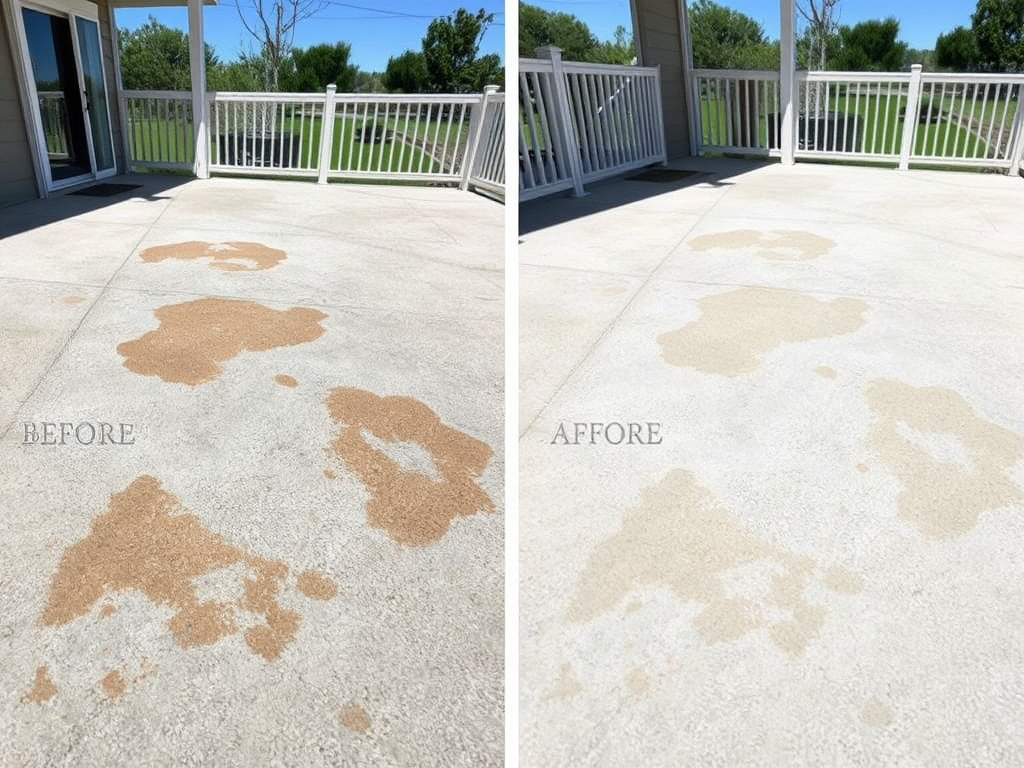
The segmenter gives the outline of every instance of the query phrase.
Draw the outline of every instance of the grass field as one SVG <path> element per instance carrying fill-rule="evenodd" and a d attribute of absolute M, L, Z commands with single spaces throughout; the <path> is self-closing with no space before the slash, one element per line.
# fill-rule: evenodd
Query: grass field
<path fill-rule="evenodd" d="M 331 169 L 400 173 L 437 172 L 450 169 L 452 160 L 468 131 L 468 125 L 453 121 L 448 137 L 448 160 L 442 164 L 441 155 L 449 123 L 442 118 L 435 146 L 434 139 L 439 119 L 410 120 L 407 134 L 404 118 L 377 121 L 377 125 L 386 126 L 385 141 L 362 141 L 362 118 L 340 118 L 335 119 L 331 158 Z M 192 124 L 187 122 L 171 126 L 159 120 L 136 119 L 131 121 L 134 160 L 140 162 L 191 164 L 193 160 Z M 290 152 L 293 160 L 292 168 L 317 169 L 323 120 L 319 117 L 302 119 L 296 117 L 277 121 L 276 131 L 291 136 L 272 148 L 273 167 L 278 167 L 283 152 L 286 169 Z M 227 145 L 222 145 L 215 134 L 211 136 L 211 157 L 214 164 L 227 162 L 234 154 L 235 140 L 229 125 L 220 125 L 221 133 L 227 136 Z M 241 125 L 238 131 L 238 155 L 244 150 Z M 259 157 L 262 149 L 258 141 L 254 149 L 250 143 L 249 151 Z M 424 141 L 435 152 L 427 152 L 421 147 Z M 266 158 L 271 159 L 271 146 L 267 141 Z M 215 124 L 210 133 L 217 133 Z"/>
<path fill-rule="evenodd" d="M 899 154 L 903 136 L 904 123 L 902 115 L 907 101 L 906 96 L 862 95 L 857 100 L 851 92 L 850 98 L 830 94 L 827 111 L 846 114 L 845 128 L 856 137 L 856 146 L 862 151 L 873 154 Z M 980 136 L 968 127 L 966 117 L 961 121 L 959 114 L 963 99 L 940 100 L 937 95 L 931 110 L 932 122 L 919 122 L 915 142 L 914 155 L 946 158 L 991 156 L 995 151 L 984 141 L 988 128 L 983 129 Z M 728 118 L 725 99 L 701 99 L 701 121 L 704 144 L 724 145 Z M 982 105 L 980 98 L 974 112 L 977 119 L 985 114 L 989 120 L 994 113 L 998 124 L 1002 116 L 1002 105 L 992 100 Z M 758 145 L 768 147 L 768 127 L 763 114 L 758 121 Z M 801 114 L 800 137 L 804 137 L 808 129 L 807 144 L 814 147 L 814 120 L 806 127 Z M 920 114 L 929 115 L 927 93 Z M 832 150 L 833 133 L 829 132 L 827 146 L 821 149 Z M 970 98 L 965 112 L 970 113 Z M 942 114 L 937 110 L 941 102 Z M 821 113 L 826 110 L 822 104 Z"/>

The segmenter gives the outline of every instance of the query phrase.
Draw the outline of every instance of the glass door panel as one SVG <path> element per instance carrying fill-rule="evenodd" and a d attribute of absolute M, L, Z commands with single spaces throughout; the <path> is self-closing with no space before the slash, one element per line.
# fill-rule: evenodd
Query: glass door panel
<path fill-rule="evenodd" d="M 59 182 L 92 173 L 78 70 L 76 65 L 70 23 L 67 17 L 53 15 L 22 7 L 22 14 L 33 79 L 39 103 L 43 134 L 52 182 Z"/>
<path fill-rule="evenodd" d="M 75 20 L 82 73 L 86 112 L 89 122 L 95 159 L 95 170 L 99 174 L 113 169 L 115 165 L 106 89 L 103 73 L 98 24 L 93 20 L 76 16 Z"/>

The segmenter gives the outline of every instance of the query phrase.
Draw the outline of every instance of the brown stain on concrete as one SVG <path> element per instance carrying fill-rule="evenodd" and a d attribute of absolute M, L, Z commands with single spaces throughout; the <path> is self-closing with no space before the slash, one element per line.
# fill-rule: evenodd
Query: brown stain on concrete
<path fill-rule="evenodd" d="M 869 471 L 868 465 L 864 463 L 858 463 L 856 466 L 857 471 L 861 473 L 865 473 Z"/>
<path fill-rule="evenodd" d="M 57 687 L 49 676 L 47 665 L 41 665 L 36 668 L 32 684 L 23 696 L 21 700 L 22 703 L 42 703 L 54 697 L 58 691 Z"/>
<path fill-rule="evenodd" d="M 778 647 L 795 656 L 800 655 L 824 622 L 825 608 L 810 602 L 804 593 L 819 569 L 812 558 L 787 552 L 753 534 L 734 519 L 687 470 L 677 469 L 667 474 L 658 484 L 642 491 L 639 505 L 626 511 L 621 530 L 594 548 L 581 574 L 566 616 L 572 622 L 585 622 L 612 610 L 636 588 L 665 587 L 682 599 L 703 606 L 693 621 L 696 631 L 709 643 L 735 640 L 752 631 L 764 628 Z M 754 563 L 768 564 L 771 574 L 760 595 L 731 594 L 725 578 L 735 569 Z"/>
<path fill-rule="evenodd" d="M 256 242 L 236 241 L 217 243 L 201 241 L 189 241 L 146 248 L 140 255 L 142 261 L 151 263 L 171 259 L 183 260 L 210 259 L 210 267 L 224 271 L 257 271 L 269 269 L 277 265 L 287 257 L 285 252 Z"/>
<path fill-rule="evenodd" d="M 861 721 L 868 725 L 877 728 L 885 728 L 892 724 L 894 717 L 892 710 L 884 703 L 877 698 L 873 696 L 866 701 L 861 713 Z"/>
<path fill-rule="evenodd" d="M 837 376 L 837 372 L 833 368 L 826 366 L 820 366 L 815 369 L 815 371 L 820 377 L 828 379 L 835 379 Z"/>
<path fill-rule="evenodd" d="M 382 396 L 356 388 L 340 387 L 329 391 L 326 403 L 329 414 L 340 427 L 329 449 L 347 464 L 365 484 L 370 494 L 366 515 L 370 524 L 386 531 L 395 542 L 413 546 L 425 545 L 442 538 L 454 518 L 496 509 L 494 504 L 477 482 L 493 452 L 488 445 L 443 423 L 429 407 L 414 398 L 401 396 Z M 364 432 L 385 443 L 418 442 L 429 454 L 438 475 L 436 479 L 420 472 L 403 469 L 397 461 L 367 439 Z"/>
<path fill-rule="evenodd" d="M 826 587 L 833 591 L 844 594 L 855 594 L 861 592 L 864 586 L 864 581 L 862 576 L 842 566 L 831 566 L 825 571 L 823 581 Z"/>
<path fill-rule="evenodd" d="M 116 608 L 114 604 L 110 602 L 106 602 L 100 609 L 99 614 L 101 618 L 106 618 L 113 614 Z"/>
<path fill-rule="evenodd" d="M 339 715 L 339 719 L 344 726 L 351 730 L 361 733 L 365 733 L 371 726 L 371 720 L 365 709 L 360 705 L 353 703 L 349 703 L 341 708 Z"/>
<path fill-rule="evenodd" d="M 896 500 L 900 516 L 914 525 L 924 535 L 934 538 L 951 538 L 973 530 L 981 513 L 1020 503 L 1024 494 L 1009 473 L 1024 454 L 1024 437 L 981 417 L 958 392 L 944 387 L 916 387 L 898 380 L 876 379 L 868 383 L 864 397 L 875 416 L 867 434 L 867 443 L 886 464 L 903 486 Z M 927 448 L 900 431 L 901 424 L 919 433 L 952 437 L 962 446 L 971 466 L 937 459 Z"/>
<path fill-rule="evenodd" d="M 325 333 L 320 323 L 327 315 L 311 308 L 295 307 L 284 310 L 276 310 L 251 301 L 204 298 L 188 302 L 160 307 L 154 313 L 160 324 L 158 328 L 136 339 L 118 344 L 117 351 L 124 358 L 123 365 L 131 371 L 145 375 L 155 375 L 168 382 L 195 385 L 215 379 L 223 372 L 220 363 L 247 351 L 254 352 L 311 342 Z"/>
<path fill-rule="evenodd" d="M 294 388 L 298 385 L 298 381 L 292 376 L 285 374 L 279 374 L 274 376 L 274 381 L 279 384 L 286 387 Z"/>
<path fill-rule="evenodd" d="M 824 302 L 805 294 L 759 288 L 741 288 L 729 292 L 702 297 L 696 301 L 702 313 L 700 318 L 678 329 L 660 334 L 657 339 L 663 359 L 669 364 L 732 377 L 751 372 L 758 367 L 764 354 L 783 344 L 831 337 L 854 332 L 864 324 L 865 302 L 847 297 Z"/>
<path fill-rule="evenodd" d="M 38 620 L 42 626 L 64 625 L 88 612 L 104 596 L 121 590 L 136 589 L 155 604 L 168 606 L 175 611 L 167 624 L 176 643 L 183 648 L 209 645 L 237 631 L 236 612 L 231 604 L 212 600 L 200 602 L 193 579 L 241 562 L 252 574 L 243 580 L 244 596 L 237 606 L 265 621 L 245 629 L 244 638 L 251 651 L 269 661 L 278 658 L 284 647 L 294 639 L 301 615 L 280 605 L 277 594 L 289 571 L 286 563 L 257 556 L 227 543 L 221 536 L 203 527 L 198 517 L 182 508 L 177 498 L 161 488 L 158 479 L 143 475 L 135 480 L 123 491 L 112 495 L 108 510 L 94 518 L 88 535 L 65 550 L 50 586 L 47 602 Z"/>
<path fill-rule="evenodd" d="M 628 672 L 625 678 L 626 686 L 633 695 L 640 696 L 644 694 L 650 689 L 651 681 L 649 676 L 646 671 L 640 668 L 634 668 Z"/>
<path fill-rule="evenodd" d="M 329 600 L 335 597 L 338 591 L 335 582 L 325 575 L 315 570 L 305 570 L 297 577 L 297 589 L 308 597 L 321 600 Z"/>
<path fill-rule="evenodd" d="M 336 474 L 333 470 L 329 469 L 324 469 L 323 474 L 325 478 L 332 480 L 336 478 Z"/>
<path fill-rule="evenodd" d="M 560 668 L 558 676 L 550 688 L 542 696 L 542 700 L 563 700 L 573 698 L 582 691 L 582 687 L 578 680 L 570 663 L 563 663 Z"/>
<path fill-rule="evenodd" d="M 126 687 L 125 680 L 117 670 L 111 670 L 108 674 L 101 679 L 100 684 L 108 698 L 117 698 L 125 693 Z"/>
<path fill-rule="evenodd" d="M 835 241 L 804 230 L 775 230 L 768 232 L 745 229 L 741 229 L 699 236 L 689 241 L 688 245 L 691 250 L 702 252 L 717 249 L 755 249 L 755 255 L 769 260 L 782 261 L 804 261 L 814 259 L 827 253 L 837 245 Z"/>
<path fill-rule="evenodd" d="M 70 295 L 62 298 L 62 302 L 63 304 L 71 306 L 79 304 L 85 301 L 85 297 Z"/>

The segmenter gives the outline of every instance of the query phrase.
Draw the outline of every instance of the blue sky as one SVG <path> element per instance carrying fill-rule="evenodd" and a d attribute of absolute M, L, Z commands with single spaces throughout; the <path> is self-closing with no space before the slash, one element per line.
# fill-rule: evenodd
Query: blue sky
<path fill-rule="evenodd" d="M 915 48 L 932 48 L 939 33 L 948 31 L 958 25 L 969 25 L 976 0 L 850 0 L 841 0 L 841 23 L 851 24 L 867 19 L 894 16 L 900 20 L 901 38 Z M 560 11 L 573 14 L 585 21 L 600 39 L 611 39 L 615 27 L 620 24 L 629 29 L 631 24 L 628 0 L 528 0 L 532 3 L 553 11 Z M 769 36 L 777 38 L 779 30 L 779 0 L 716 0 L 720 3 L 743 12 L 759 21 Z"/>
<path fill-rule="evenodd" d="M 397 55 L 407 49 L 420 49 L 422 38 L 431 19 L 452 14 L 459 6 L 475 12 L 481 7 L 495 14 L 495 22 L 486 32 L 481 45 L 481 53 L 498 53 L 504 59 L 504 23 L 503 0 L 478 0 L 461 5 L 457 0 L 356 0 L 349 2 L 330 1 L 330 5 L 314 17 L 299 24 L 294 43 L 302 48 L 317 43 L 344 41 L 352 44 L 352 62 L 364 70 L 383 71 L 389 57 Z M 204 9 L 205 37 L 222 60 L 231 60 L 254 42 L 242 26 L 234 0 L 218 0 L 218 5 Z M 116 21 L 120 29 L 133 29 L 144 24 L 150 15 L 166 25 L 187 30 L 187 13 L 185 7 L 140 9 L 120 8 L 116 9 Z M 253 0 L 238 0 L 244 12 L 253 7 Z"/>

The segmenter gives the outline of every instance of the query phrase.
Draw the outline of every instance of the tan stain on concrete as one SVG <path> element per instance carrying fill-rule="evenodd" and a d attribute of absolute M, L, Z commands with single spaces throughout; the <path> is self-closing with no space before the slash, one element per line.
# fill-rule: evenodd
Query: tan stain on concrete
<path fill-rule="evenodd" d="M 667 474 L 659 483 L 642 491 L 639 505 L 626 511 L 621 530 L 594 548 L 581 574 L 566 616 L 572 622 L 585 622 L 612 610 L 636 588 L 666 587 L 683 600 L 699 603 L 703 608 L 693 621 L 695 630 L 709 643 L 735 640 L 752 631 L 765 629 L 778 647 L 795 656 L 801 654 L 824 622 L 825 608 L 810 602 L 804 592 L 814 578 L 820 578 L 814 559 L 785 551 L 753 534 L 734 519 L 687 470 L 677 469 Z M 726 577 L 738 568 L 760 563 L 770 567 L 753 594 L 735 593 L 728 588 Z"/>
<path fill-rule="evenodd" d="M 862 576 L 842 566 L 831 566 L 825 571 L 823 581 L 826 587 L 833 591 L 845 594 L 855 594 L 861 592 L 864 586 L 864 581 Z"/>
<path fill-rule="evenodd" d="M 100 684 L 108 698 L 117 698 L 125 693 L 126 687 L 125 680 L 117 670 L 111 670 L 108 674 L 101 679 Z"/>
<path fill-rule="evenodd" d="M 958 392 L 944 387 L 916 387 L 901 381 L 877 378 L 868 384 L 864 397 L 875 416 L 867 434 L 867 443 L 886 464 L 903 486 L 896 500 L 900 516 L 914 525 L 924 535 L 935 538 L 949 538 L 961 535 L 974 528 L 981 513 L 1020 503 L 1024 494 L 1009 473 L 1024 454 L 1024 437 L 981 417 Z M 917 436 L 940 436 L 954 439 L 970 462 L 968 466 L 933 455 L 928 446 L 901 431 L 901 425 L 913 430 Z"/>
<path fill-rule="evenodd" d="M 36 668 L 31 687 L 26 692 L 21 699 L 21 703 L 42 703 L 54 697 L 58 691 L 57 687 L 49 676 L 47 665 L 41 665 Z"/>
<path fill-rule="evenodd" d="M 332 480 L 336 478 L 336 474 L 333 470 L 329 469 L 324 469 L 323 472 L 324 477 Z"/>
<path fill-rule="evenodd" d="M 316 570 L 304 570 L 297 578 L 296 585 L 300 592 L 308 597 L 321 600 L 329 600 L 334 598 L 338 592 L 337 587 L 333 580 Z"/>
<path fill-rule="evenodd" d="M 110 602 L 106 602 L 100 609 L 99 614 L 101 618 L 106 618 L 113 614 L 116 608 L 114 604 Z"/>
<path fill-rule="evenodd" d="M 646 671 L 640 668 L 634 668 L 628 672 L 625 679 L 627 687 L 631 693 L 637 696 L 643 695 L 650 689 L 651 681 Z"/>
<path fill-rule="evenodd" d="M 279 384 L 286 387 L 294 388 L 298 385 L 298 381 L 292 376 L 285 374 L 279 374 L 274 376 L 274 381 Z"/>
<path fill-rule="evenodd" d="M 329 391 L 326 403 L 329 414 L 340 426 L 329 450 L 345 462 L 365 484 L 370 494 L 366 515 L 370 524 L 386 531 L 395 542 L 415 546 L 426 545 L 441 538 L 456 517 L 494 511 L 495 505 L 477 483 L 493 452 L 487 444 L 444 424 L 427 405 L 411 397 L 378 395 L 361 389 L 340 387 Z M 375 443 L 418 443 L 429 454 L 438 478 L 404 468 Z"/>
<path fill-rule="evenodd" d="M 143 262 L 158 262 L 168 259 L 187 260 L 210 259 L 210 267 L 224 271 L 256 271 L 269 269 L 277 265 L 287 257 L 285 252 L 256 242 L 234 241 L 215 243 L 200 241 L 189 241 L 146 248 L 140 255 Z"/>
<path fill-rule="evenodd" d="M 864 463 L 858 463 L 856 466 L 857 471 L 861 473 L 865 473 L 869 471 L 868 465 Z"/>
<path fill-rule="evenodd" d="M 237 631 L 236 613 L 231 603 L 199 600 L 193 579 L 238 563 L 245 564 L 250 574 L 243 579 L 243 596 L 237 607 L 263 618 L 264 623 L 248 627 L 242 636 L 252 652 L 269 661 L 278 658 L 284 647 L 295 638 L 301 615 L 280 605 L 277 594 L 289 571 L 285 562 L 259 557 L 227 543 L 221 536 L 203 527 L 198 517 L 188 511 L 151 476 L 140 476 L 121 492 L 112 494 L 108 510 L 94 518 L 88 535 L 65 550 L 50 586 L 47 602 L 38 620 L 44 626 L 63 625 L 85 614 L 106 595 L 131 588 L 140 592 L 155 604 L 168 606 L 175 611 L 167 624 L 176 643 L 183 648 L 209 645 Z"/>
<path fill-rule="evenodd" d="M 63 304 L 71 306 L 79 304 L 85 301 L 85 297 L 70 295 L 62 298 L 62 302 Z"/>
<path fill-rule="evenodd" d="M 657 339 L 663 359 L 669 364 L 732 377 L 751 372 L 758 367 L 764 354 L 783 344 L 848 334 L 864 325 L 865 302 L 847 297 L 824 302 L 804 294 L 758 288 L 741 288 L 729 292 L 702 297 L 696 301 L 702 313 L 700 318 L 678 329 L 660 334 Z"/>
<path fill-rule="evenodd" d="M 861 720 L 866 724 L 876 728 L 885 728 L 892 724 L 894 717 L 892 710 L 884 703 L 876 697 L 871 697 L 866 702 L 861 713 Z"/>
<path fill-rule="evenodd" d="M 563 663 L 560 668 L 558 677 L 547 691 L 542 696 L 542 700 L 563 700 L 572 698 L 582 691 L 582 687 L 578 680 L 570 663 Z"/>
<path fill-rule="evenodd" d="M 254 352 L 311 342 L 325 333 L 320 323 L 327 315 L 311 308 L 295 307 L 284 310 L 276 310 L 251 301 L 206 298 L 160 307 L 154 313 L 160 324 L 158 328 L 136 339 L 118 344 L 117 351 L 124 358 L 123 365 L 131 371 L 145 375 L 155 375 L 168 382 L 195 385 L 215 379 L 223 372 L 220 363 L 247 351 Z"/>
<path fill-rule="evenodd" d="M 833 368 L 826 366 L 820 366 L 815 369 L 815 371 L 820 377 L 828 379 L 835 379 L 837 376 L 837 372 Z"/>
<path fill-rule="evenodd" d="M 620 295 L 624 293 L 629 289 L 623 286 L 610 286 L 603 289 L 602 294 L 609 297 L 616 296 Z"/>
<path fill-rule="evenodd" d="M 640 600 L 635 599 L 627 603 L 624 609 L 624 613 L 634 613 L 638 611 L 642 608 L 643 604 Z"/>
<path fill-rule="evenodd" d="M 741 229 L 699 236 L 689 241 L 688 245 L 691 250 L 702 252 L 718 249 L 755 249 L 755 255 L 769 260 L 782 261 L 804 261 L 814 259 L 828 253 L 837 243 L 832 240 L 804 230 L 775 230 L 768 232 L 745 229 Z"/>
<path fill-rule="evenodd" d="M 365 709 L 361 706 L 353 702 L 342 707 L 339 713 L 339 719 L 344 726 L 351 730 L 361 733 L 365 733 L 371 726 L 371 720 Z"/>

